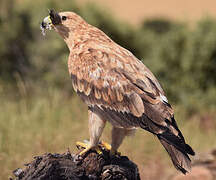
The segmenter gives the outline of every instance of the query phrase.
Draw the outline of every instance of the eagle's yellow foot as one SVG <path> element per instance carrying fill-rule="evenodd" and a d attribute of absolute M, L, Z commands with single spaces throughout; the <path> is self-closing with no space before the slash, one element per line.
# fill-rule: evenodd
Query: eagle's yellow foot
<path fill-rule="evenodd" d="M 80 156 L 84 156 L 87 152 L 91 150 L 95 150 L 98 154 L 102 154 L 102 150 L 98 147 L 100 146 L 92 147 L 91 147 L 88 141 L 84 142 L 76 142 L 76 145 L 78 149 L 83 148 L 83 149 L 79 154 Z"/>
<path fill-rule="evenodd" d="M 110 156 L 119 155 L 120 157 L 121 153 L 112 149 L 111 145 L 105 142 L 106 141 L 102 141 L 99 143 L 99 147 L 100 146 L 105 149 L 109 151 L 110 152 Z"/>
<path fill-rule="evenodd" d="M 111 150 L 111 145 L 105 142 L 106 141 L 102 141 L 99 143 L 99 147 L 100 146 L 105 149 L 109 151 Z"/>

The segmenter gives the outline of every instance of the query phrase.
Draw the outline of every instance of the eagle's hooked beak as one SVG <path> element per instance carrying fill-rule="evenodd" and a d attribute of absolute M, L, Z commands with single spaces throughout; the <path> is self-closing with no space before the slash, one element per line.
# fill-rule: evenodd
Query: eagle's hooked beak
<path fill-rule="evenodd" d="M 42 34 L 45 35 L 45 31 L 46 29 L 51 30 L 54 26 L 55 25 L 61 24 L 61 18 L 59 14 L 53 10 L 50 10 L 49 12 L 49 16 L 45 17 L 40 26 L 41 30 L 42 30 Z"/>

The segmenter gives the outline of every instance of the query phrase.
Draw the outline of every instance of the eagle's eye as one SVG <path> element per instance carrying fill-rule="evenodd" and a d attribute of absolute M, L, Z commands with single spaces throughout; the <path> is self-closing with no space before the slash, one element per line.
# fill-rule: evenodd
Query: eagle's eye
<path fill-rule="evenodd" d="M 66 20 L 68 18 L 66 16 L 62 16 L 62 20 Z"/>

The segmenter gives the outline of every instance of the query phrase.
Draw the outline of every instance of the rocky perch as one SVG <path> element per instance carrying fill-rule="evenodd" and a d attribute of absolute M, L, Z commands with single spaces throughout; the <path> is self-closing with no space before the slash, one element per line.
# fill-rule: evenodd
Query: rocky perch
<path fill-rule="evenodd" d="M 63 154 L 53 154 L 49 153 L 39 156 L 34 157 L 33 161 L 24 165 L 27 166 L 23 169 L 19 168 L 14 171 L 15 178 L 10 180 L 72 180 L 95 180 L 99 179 L 104 180 L 140 180 L 139 172 L 136 164 L 131 161 L 125 156 L 119 156 L 117 155 L 111 158 L 110 159 L 109 152 L 104 150 L 102 154 L 99 154 L 94 151 L 90 151 L 82 158 L 78 158 L 77 154 L 71 154 L 69 151 Z"/>

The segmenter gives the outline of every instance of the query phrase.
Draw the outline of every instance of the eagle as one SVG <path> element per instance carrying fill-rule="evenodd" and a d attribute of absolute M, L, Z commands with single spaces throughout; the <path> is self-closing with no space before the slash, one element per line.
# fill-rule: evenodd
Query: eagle
<path fill-rule="evenodd" d="M 100 138 L 107 121 L 112 124 L 112 139 L 110 149 L 110 154 L 115 154 L 125 137 L 134 134 L 137 128 L 141 128 L 155 135 L 168 153 L 176 169 L 185 174 L 191 170 L 191 161 L 189 155 L 195 155 L 193 149 L 186 143 L 184 138 L 175 121 L 173 108 L 171 107 L 161 86 L 156 78 L 150 70 L 137 58 L 128 50 L 122 47 L 116 43 L 101 30 L 89 24 L 82 18 L 74 12 L 57 12 L 51 9 L 48 16 L 44 18 L 41 24 L 41 28 L 44 34 L 46 29 L 54 29 L 65 41 L 70 51 L 68 59 L 68 67 L 74 89 L 88 107 L 88 115 L 90 139 L 88 144 L 82 154 L 99 146 Z"/>

